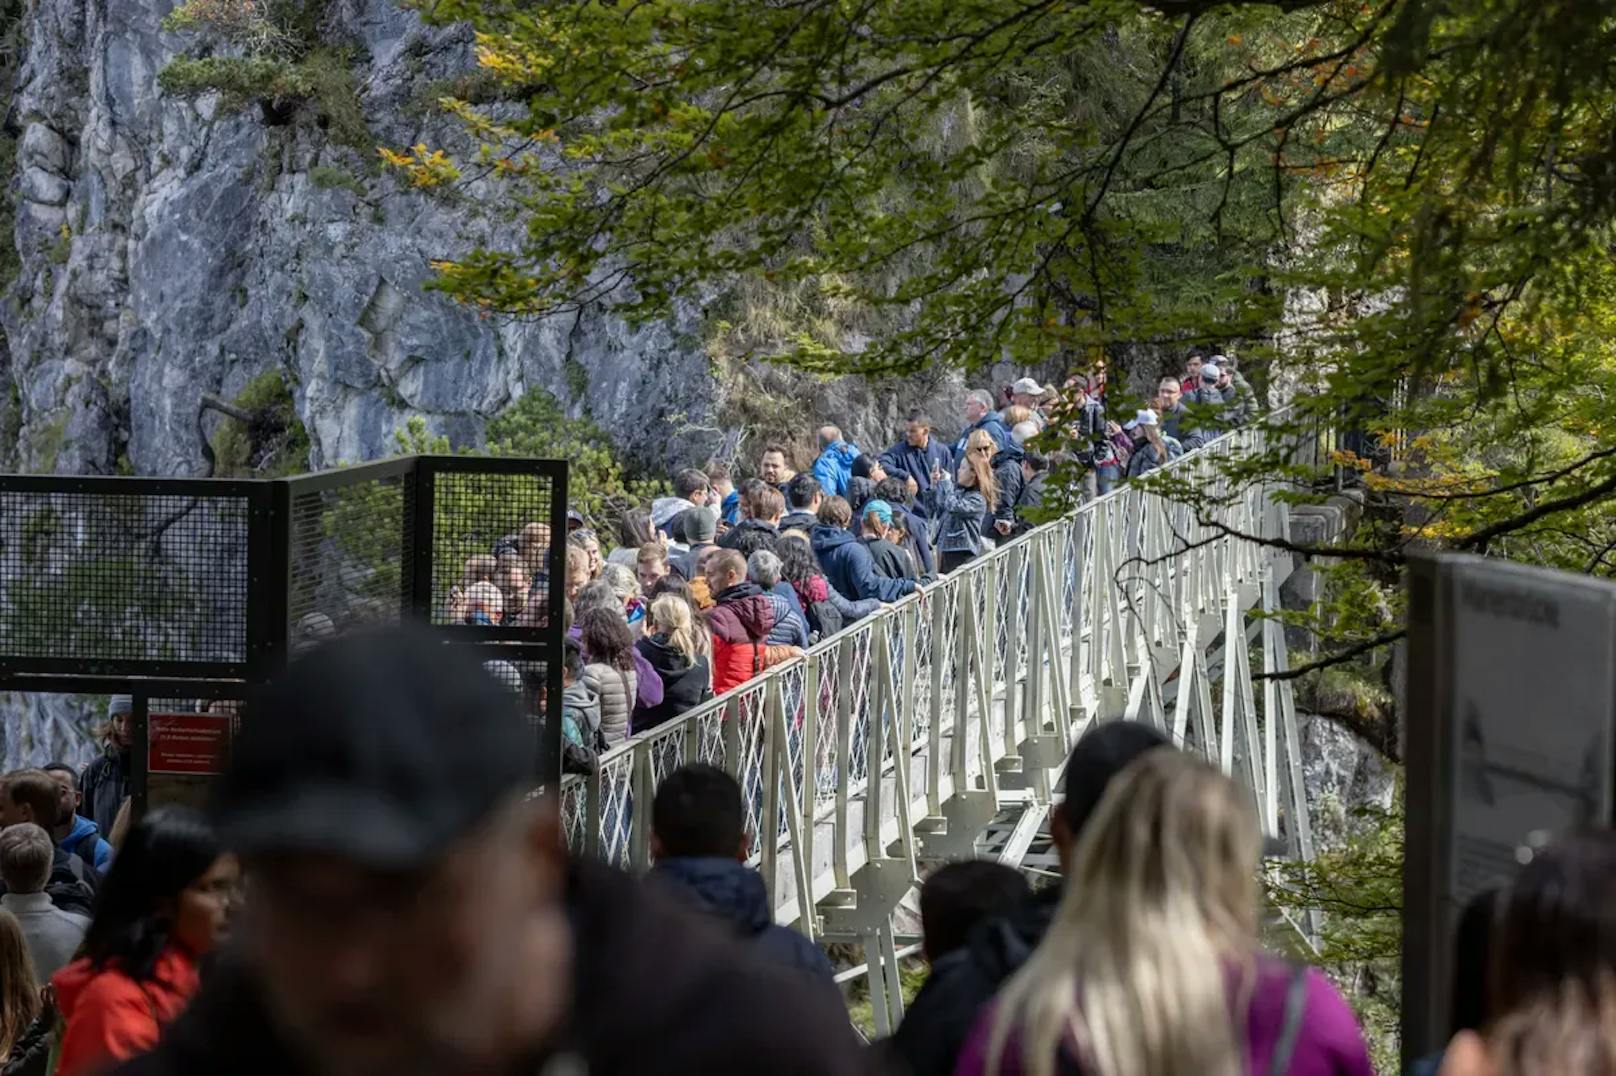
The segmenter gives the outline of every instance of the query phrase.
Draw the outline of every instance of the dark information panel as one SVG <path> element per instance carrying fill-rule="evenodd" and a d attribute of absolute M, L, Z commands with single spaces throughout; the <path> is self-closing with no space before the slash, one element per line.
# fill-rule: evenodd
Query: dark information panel
<path fill-rule="evenodd" d="M 1449 1036 L 1453 928 L 1469 898 L 1508 880 L 1534 848 L 1564 829 L 1612 818 L 1613 729 L 1616 725 L 1616 585 L 1577 575 L 1539 570 L 1485 557 L 1445 556 L 1412 563 L 1409 575 L 1409 676 L 1404 708 L 1407 780 L 1403 960 L 1403 1046 L 1405 1062 L 1440 1049 Z"/>

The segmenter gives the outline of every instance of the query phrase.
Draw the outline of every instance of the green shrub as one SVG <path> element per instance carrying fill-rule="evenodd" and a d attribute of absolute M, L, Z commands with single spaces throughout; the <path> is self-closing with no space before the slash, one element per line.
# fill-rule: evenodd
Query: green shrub
<path fill-rule="evenodd" d="M 355 148 L 369 164 L 376 141 L 365 121 L 357 87 L 351 72 L 352 50 L 327 44 L 320 31 L 328 0 L 188 0 L 164 19 L 164 30 L 197 34 L 209 42 L 241 50 L 241 55 L 176 58 L 159 72 L 158 83 L 165 92 L 182 96 L 221 92 L 226 109 L 237 109 L 263 101 L 285 116 L 296 106 L 311 106 L 333 142 Z"/>
<path fill-rule="evenodd" d="M 301 473 L 308 468 L 310 449 L 309 437 L 296 412 L 292 394 L 279 370 L 269 370 L 250 381 L 232 402 L 251 416 L 245 423 L 229 417 L 223 419 L 212 440 L 216 477 L 276 478 Z"/>
<path fill-rule="evenodd" d="M 366 122 L 351 66 L 354 58 L 347 50 L 315 48 L 299 64 L 300 78 L 307 84 L 309 100 L 323 119 L 329 137 L 335 142 L 356 149 L 368 166 L 374 163 L 376 140 Z"/>
<path fill-rule="evenodd" d="M 367 191 L 363 181 L 344 169 L 325 166 L 315 166 L 309 170 L 308 175 L 311 183 L 318 189 L 345 189 L 362 198 L 366 197 Z"/>
<path fill-rule="evenodd" d="M 567 460 L 569 467 L 569 508 L 581 512 L 588 524 L 602 534 L 608 545 L 615 538 L 617 516 L 631 507 L 643 505 L 670 492 L 666 483 L 637 474 L 614 455 L 607 437 L 592 421 L 568 417 L 552 395 L 541 389 L 532 389 L 487 425 L 487 447 L 480 453 L 498 457 L 524 457 Z M 427 434 L 424 420 L 415 416 L 395 435 L 401 453 L 445 453 L 451 450 L 446 438 Z"/>
<path fill-rule="evenodd" d="M 163 68 L 158 77 L 159 86 L 166 92 L 183 96 L 193 96 L 215 91 L 222 92 L 226 108 L 239 108 L 259 99 L 299 98 L 311 93 L 311 85 L 301 65 L 290 61 L 261 57 L 178 57 Z"/>

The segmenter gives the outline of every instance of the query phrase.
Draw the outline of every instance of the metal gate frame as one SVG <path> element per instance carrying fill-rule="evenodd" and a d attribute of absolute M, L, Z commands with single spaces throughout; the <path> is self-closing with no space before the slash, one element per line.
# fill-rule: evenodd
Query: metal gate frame
<path fill-rule="evenodd" d="M 151 506 L 160 498 L 187 498 L 191 504 L 237 502 L 230 510 L 242 512 L 245 567 L 240 632 L 227 628 L 226 657 L 147 656 L 134 658 L 104 653 L 43 653 L 40 646 L 19 647 L 0 624 L 0 691 L 25 693 L 126 694 L 133 696 L 131 784 L 135 810 L 145 809 L 147 797 L 147 721 L 152 698 L 242 699 L 283 670 L 293 654 L 296 629 L 292 596 L 299 568 L 293 559 L 294 508 L 311 497 L 390 481 L 404 489 L 403 509 L 385 534 L 398 537 L 400 586 L 395 620 L 423 625 L 447 645 L 476 647 L 483 659 L 543 664 L 546 706 L 539 719 L 537 780 L 546 788 L 559 789 L 562 621 L 564 596 L 568 466 L 567 461 L 439 455 L 413 455 L 282 479 L 252 480 L 91 476 L 0 475 L 0 529 L 13 506 L 54 505 L 53 498 L 95 504 L 98 497 L 118 504 Z M 434 576 L 437 491 L 445 475 L 535 480 L 547 518 L 531 520 L 549 525 L 543 626 L 495 627 L 445 623 L 434 613 L 433 594 L 445 584 Z M 0 533 L 0 608 L 11 606 L 22 577 Z M 65 628 L 76 610 L 64 607 L 59 627 Z M 37 625 L 52 634 L 48 620 Z"/>

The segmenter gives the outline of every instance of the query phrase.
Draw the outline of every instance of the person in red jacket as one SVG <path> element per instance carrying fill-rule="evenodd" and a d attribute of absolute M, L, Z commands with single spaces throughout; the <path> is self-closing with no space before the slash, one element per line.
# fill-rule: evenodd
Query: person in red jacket
<path fill-rule="evenodd" d="M 776 603 L 755 584 L 748 582 L 746 561 L 737 551 L 721 549 L 709 557 L 704 570 L 707 584 L 716 604 L 706 614 L 713 644 L 713 693 L 719 695 L 744 683 L 771 666 L 801 654 L 802 650 L 795 646 L 771 646 L 766 642 L 777 617 Z"/>
<path fill-rule="evenodd" d="M 99 1076 L 119 1061 L 143 1054 L 157 1044 L 161 1031 L 181 1013 L 199 987 L 198 963 L 223 936 L 239 881 L 239 866 L 200 817 L 178 808 L 153 811 L 131 831 L 101 888 L 95 914 L 82 945 L 84 955 L 51 978 L 64 1024 L 56 1076 Z"/>

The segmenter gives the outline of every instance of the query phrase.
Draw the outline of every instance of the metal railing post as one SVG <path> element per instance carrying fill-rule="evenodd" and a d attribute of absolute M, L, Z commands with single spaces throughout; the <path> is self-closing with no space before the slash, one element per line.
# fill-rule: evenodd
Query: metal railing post
<path fill-rule="evenodd" d="M 759 842 L 761 872 L 769 897 L 771 910 L 776 904 L 779 839 L 781 768 L 779 764 L 780 755 L 789 753 L 783 734 L 783 708 L 779 678 L 774 678 L 764 686 L 758 718 L 762 723 L 762 747 L 759 763 L 762 797 L 757 838 Z M 789 775 L 789 759 L 784 771 Z M 777 736 L 777 718 L 781 735 Z"/>
<path fill-rule="evenodd" d="M 651 806 L 654 796 L 654 779 L 650 752 L 651 742 L 642 740 L 634 743 L 632 759 L 629 800 L 631 806 L 629 859 L 631 870 L 642 872 L 650 867 L 650 848 Z"/>
<path fill-rule="evenodd" d="M 837 694 L 836 705 L 836 741 L 837 777 L 835 812 L 834 868 L 838 886 L 846 887 L 850 884 L 849 845 L 849 795 L 852 776 L 851 742 L 852 710 L 852 695 L 851 676 L 853 660 L 853 639 L 845 634 L 838 644 Z"/>
<path fill-rule="evenodd" d="M 926 782 L 929 814 L 936 817 L 942 811 L 941 778 L 943 771 L 941 738 L 942 733 L 943 683 L 944 666 L 947 660 L 944 643 L 946 631 L 946 613 L 945 584 L 940 584 L 927 595 L 931 627 L 929 714 L 927 741 Z"/>

